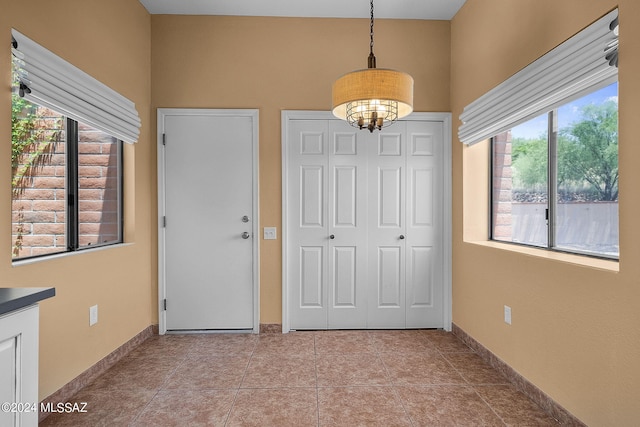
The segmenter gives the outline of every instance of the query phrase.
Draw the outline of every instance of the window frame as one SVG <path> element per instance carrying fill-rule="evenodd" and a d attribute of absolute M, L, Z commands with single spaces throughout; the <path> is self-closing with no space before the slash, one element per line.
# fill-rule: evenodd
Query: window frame
<path fill-rule="evenodd" d="M 123 204 L 124 176 L 123 141 L 115 137 L 111 136 L 115 141 L 117 149 L 117 208 L 118 224 L 117 239 L 112 241 L 80 246 L 80 200 L 78 196 L 80 189 L 79 162 L 79 154 L 80 134 L 77 121 L 63 115 L 65 134 L 65 194 L 66 198 L 65 219 L 65 235 L 66 249 L 44 254 L 16 257 L 12 257 L 13 263 L 37 259 L 43 259 L 98 248 L 124 244 L 124 208 Z M 12 196 L 12 205 L 14 200 Z"/>
<path fill-rule="evenodd" d="M 94 248 L 114 245 L 123 243 L 124 218 L 123 199 L 123 141 L 117 138 L 112 136 L 116 142 L 117 146 L 117 151 L 118 183 L 117 187 L 118 193 L 117 201 L 118 205 L 118 237 L 116 241 L 106 242 L 88 245 L 80 245 L 80 212 L 79 208 L 80 202 L 79 194 L 80 190 L 79 161 L 79 153 L 80 135 L 77 121 L 65 116 L 66 121 L 67 151 L 67 163 L 66 168 L 67 174 L 66 193 L 67 197 L 66 224 L 67 252 L 72 252 L 81 251 Z M 70 139 L 73 139 L 73 144 L 68 143 Z"/>
<path fill-rule="evenodd" d="M 495 191 L 494 182 L 496 166 L 495 161 L 496 135 L 490 138 L 489 145 L 489 163 L 490 167 L 489 176 L 489 216 L 489 230 L 488 235 L 490 241 L 535 249 L 581 256 L 619 262 L 620 254 L 616 256 L 575 249 L 571 250 L 556 246 L 556 232 L 557 194 L 557 171 L 558 157 L 557 153 L 558 143 L 558 110 L 564 104 L 556 107 L 546 114 L 547 118 L 547 199 L 545 215 L 547 226 L 547 246 L 496 239 L 494 235 L 496 223 L 494 212 L 494 204 Z"/>

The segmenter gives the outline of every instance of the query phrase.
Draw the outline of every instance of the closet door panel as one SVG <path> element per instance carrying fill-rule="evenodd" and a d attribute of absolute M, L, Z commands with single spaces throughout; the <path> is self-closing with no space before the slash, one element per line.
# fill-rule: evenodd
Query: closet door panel
<path fill-rule="evenodd" d="M 329 249 L 332 254 L 328 262 L 330 271 L 328 289 L 329 296 L 328 317 L 328 327 L 338 329 L 359 328 L 367 328 L 367 259 L 366 255 L 367 237 L 367 184 L 366 179 L 367 167 L 365 135 L 361 132 L 342 121 L 333 120 L 329 122 L 330 139 L 328 161 L 330 171 L 329 178 L 329 225 L 328 229 L 329 241 Z"/>
<path fill-rule="evenodd" d="M 443 296 L 442 271 L 442 249 L 440 245 L 443 221 L 441 201 L 443 200 L 442 187 L 442 152 L 443 124 L 439 122 L 408 122 L 406 135 L 408 149 L 406 161 L 407 175 L 407 195 L 406 248 L 407 252 L 406 273 L 406 327 L 441 327 L 443 312 L 442 300 Z"/>
<path fill-rule="evenodd" d="M 371 135 L 368 159 L 369 205 L 369 265 L 370 283 L 367 324 L 369 328 L 405 328 L 406 297 L 405 278 L 405 245 L 404 241 L 406 208 L 406 143 L 405 139 L 406 123 L 400 122 Z"/>
<path fill-rule="evenodd" d="M 327 207 L 328 187 L 328 163 L 329 135 L 326 121 L 303 120 L 291 122 L 288 135 L 288 168 L 287 191 L 288 202 L 286 208 L 288 223 L 286 239 L 288 257 L 287 272 L 289 288 L 289 304 L 290 324 L 293 329 L 323 329 L 327 327 L 327 317 L 328 295 L 327 289 L 328 263 L 328 242 L 327 233 L 329 212 Z"/>

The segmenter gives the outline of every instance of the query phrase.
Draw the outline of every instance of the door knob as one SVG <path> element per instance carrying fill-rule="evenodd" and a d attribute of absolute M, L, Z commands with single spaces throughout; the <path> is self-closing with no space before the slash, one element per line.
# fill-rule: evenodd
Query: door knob
<path fill-rule="evenodd" d="M 332 233 L 329 237 L 329 238 L 333 240 L 335 237 Z"/>
<path fill-rule="evenodd" d="M 406 238 L 405 237 L 404 235 L 400 235 L 399 238 L 400 239 L 402 240 Z"/>
<path fill-rule="evenodd" d="M 241 218 L 243 219 L 241 219 L 243 223 L 245 223 L 249 222 L 249 217 L 246 215 Z"/>
<path fill-rule="evenodd" d="M 245 233 L 244 231 L 241 236 L 243 239 L 247 239 L 251 236 L 250 235 L 249 233 L 245 231 Z"/>

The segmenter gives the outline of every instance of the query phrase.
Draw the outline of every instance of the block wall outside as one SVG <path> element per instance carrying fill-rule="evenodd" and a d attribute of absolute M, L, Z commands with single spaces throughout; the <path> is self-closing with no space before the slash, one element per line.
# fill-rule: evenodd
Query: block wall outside
<path fill-rule="evenodd" d="M 39 148 L 43 153 L 40 160 L 18 183 L 14 183 L 12 206 L 12 251 L 14 259 L 67 251 L 66 229 L 67 207 L 66 149 L 64 119 L 47 109 L 38 108 L 38 127 L 40 127 Z M 119 235 L 118 168 L 118 145 L 112 137 L 79 123 L 78 136 L 78 176 L 79 186 L 78 195 L 79 245 L 84 246 L 117 239 Z M 18 173 L 26 168 L 23 162 L 16 169 Z"/>
<path fill-rule="evenodd" d="M 497 240 L 502 240 L 511 241 L 513 232 L 512 215 L 512 179 L 513 177 L 511 164 L 512 160 L 512 139 L 510 130 L 494 136 L 493 165 L 493 190 L 492 208 L 493 238 Z"/>

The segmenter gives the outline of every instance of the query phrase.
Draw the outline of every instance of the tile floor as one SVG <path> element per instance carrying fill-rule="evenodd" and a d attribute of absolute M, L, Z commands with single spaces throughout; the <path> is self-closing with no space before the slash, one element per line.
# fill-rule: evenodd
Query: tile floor
<path fill-rule="evenodd" d="M 179 335 L 153 336 L 69 401 L 87 403 L 87 413 L 51 414 L 40 426 L 319 426 L 549 426 L 558 424 L 511 385 L 452 334 L 433 330 L 411 330 L 407 331 L 326 331 L 255 335 L 233 334 Z"/>

